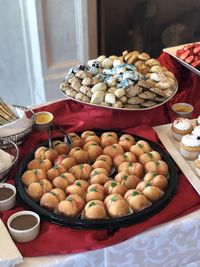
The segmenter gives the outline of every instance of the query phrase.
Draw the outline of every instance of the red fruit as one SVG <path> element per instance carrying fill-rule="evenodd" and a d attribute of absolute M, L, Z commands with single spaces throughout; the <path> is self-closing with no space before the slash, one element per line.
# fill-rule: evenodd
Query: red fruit
<path fill-rule="evenodd" d="M 193 62 L 194 58 L 194 55 L 192 55 L 188 57 L 185 59 L 185 62 L 189 64 Z"/>
<path fill-rule="evenodd" d="M 189 50 L 193 48 L 194 46 L 194 44 L 188 44 L 190 45 L 185 45 L 183 49 L 186 51 L 187 50 Z"/>
<path fill-rule="evenodd" d="M 196 68 L 196 67 L 200 66 L 200 60 L 193 62 L 191 65 Z"/>
<path fill-rule="evenodd" d="M 200 46 L 196 47 L 193 49 L 194 54 L 198 54 L 200 51 Z"/>
<path fill-rule="evenodd" d="M 185 60 L 189 55 L 190 51 L 188 50 L 186 51 L 179 56 L 181 58 L 179 59 Z"/>
<path fill-rule="evenodd" d="M 185 52 L 186 51 L 182 48 L 183 49 L 180 49 L 176 51 L 176 55 L 179 57 L 181 54 Z"/>

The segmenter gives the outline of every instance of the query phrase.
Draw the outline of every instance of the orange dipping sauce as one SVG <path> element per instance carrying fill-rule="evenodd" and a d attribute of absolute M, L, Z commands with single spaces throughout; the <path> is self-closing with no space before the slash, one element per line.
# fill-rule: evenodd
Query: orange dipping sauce
<path fill-rule="evenodd" d="M 173 106 L 173 110 L 176 112 L 192 112 L 192 107 L 184 105 L 178 105 L 174 107 Z"/>
<path fill-rule="evenodd" d="M 36 113 L 36 118 L 35 120 L 36 124 L 42 124 L 50 122 L 53 118 L 53 115 L 51 113 L 47 112 L 40 112 L 42 113 L 38 112 L 40 113 Z"/>

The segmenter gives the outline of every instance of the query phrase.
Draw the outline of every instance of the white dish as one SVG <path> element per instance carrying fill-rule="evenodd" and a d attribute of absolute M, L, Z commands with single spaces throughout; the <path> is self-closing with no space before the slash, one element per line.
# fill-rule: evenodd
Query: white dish
<path fill-rule="evenodd" d="M 86 105 L 93 106 L 101 108 L 112 109 L 112 110 L 129 111 L 141 111 L 153 109 L 158 107 L 164 104 L 170 100 L 176 93 L 178 89 L 178 83 L 176 83 L 176 88 L 174 90 L 173 94 L 168 98 L 164 101 L 160 103 L 157 103 L 156 105 L 146 108 L 145 107 L 141 108 L 137 108 L 133 109 L 129 108 L 115 108 L 115 107 L 99 105 L 90 103 L 84 102 L 80 100 L 77 100 L 71 97 L 70 97 L 67 95 L 61 90 L 62 94 L 66 97 L 76 102 L 82 103 L 82 104 Z"/>
<path fill-rule="evenodd" d="M 167 48 L 164 48 L 163 51 L 175 58 L 177 60 L 184 66 L 199 76 L 200 76 L 200 70 L 199 70 L 196 68 L 195 68 L 189 64 L 182 60 L 176 56 L 176 52 L 177 50 L 182 48 L 186 45 L 187 45 L 189 44 L 185 44 L 181 45 Z M 195 42 L 198 43 L 200 42 Z"/>
<path fill-rule="evenodd" d="M 194 188 L 198 193 L 200 196 L 200 179 L 197 175 L 196 173 L 196 169 L 194 163 L 194 161 L 190 161 L 183 158 L 180 153 L 179 146 L 180 148 L 180 143 L 173 138 L 171 131 L 171 124 L 167 124 L 159 126 L 153 128 L 157 133 L 159 138 L 169 153 L 182 171 L 188 180 Z M 191 120 L 193 125 L 195 125 L 195 123 L 196 119 L 192 119 L 194 120 Z"/>

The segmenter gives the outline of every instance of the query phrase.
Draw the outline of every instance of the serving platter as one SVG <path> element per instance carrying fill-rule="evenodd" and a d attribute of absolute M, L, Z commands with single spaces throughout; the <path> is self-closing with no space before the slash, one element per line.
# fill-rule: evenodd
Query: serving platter
<path fill-rule="evenodd" d="M 143 138 L 139 136 L 132 135 L 136 141 L 141 140 L 147 141 L 154 151 L 155 150 L 160 154 L 162 159 L 167 163 L 169 170 L 168 182 L 168 186 L 165 191 L 162 197 L 157 201 L 153 203 L 149 206 L 139 212 L 113 219 L 114 218 L 102 219 L 82 219 L 80 216 L 76 218 L 71 218 L 55 213 L 53 213 L 43 208 L 36 202 L 31 199 L 27 194 L 24 186 L 22 183 L 21 178 L 24 172 L 26 171 L 27 165 L 34 157 L 35 152 L 38 147 L 27 155 L 22 162 L 19 168 L 16 178 L 16 185 L 19 197 L 22 203 L 28 208 L 33 210 L 41 216 L 41 218 L 49 221 L 56 224 L 69 227 L 83 229 L 115 229 L 132 225 L 140 222 L 147 219 L 162 209 L 171 199 L 175 194 L 177 186 L 178 181 L 178 177 L 176 168 L 173 160 L 170 155 L 163 150 L 159 145 L 147 139 Z M 102 131 L 96 131 L 96 134 L 99 136 L 104 132 Z M 48 146 L 48 141 L 39 145 L 42 146 Z M 119 136 L 125 133 L 117 132 L 118 136 Z M 59 139 L 62 140 L 61 136 Z M 58 140 L 58 138 L 55 139 Z"/>
<path fill-rule="evenodd" d="M 197 175 L 195 169 L 194 161 L 191 161 L 184 159 L 180 153 L 180 142 L 176 141 L 173 137 L 171 131 L 171 124 L 167 124 L 163 125 L 154 127 L 154 129 L 157 133 L 159 137 L 159 138 L 165 147 L 166 149 L 177 164 L 184 174 L 193 187 L 197 192 L 200 196 L 200 179 Z M 195 119 L 192 120 L 193 125 L 195 125 Z"/>
<path fill-rule="evenodd" d="M 183 44 L 178 46 L 168 47 L 170 48 L 165 48 L 162 50 L 174 58 L 181 64 L 185 67 L 193 72 L 199 76 L 200 76 L 200 70 L 196 68 L 195 68 L 189 64 L 182 60 L 178 57 L 176 55 L 177 50 L 181 49 L 182 48 L 186 45 L 192 44 L 190 43 L 186 43 L 188 44 Z M 198 43 L 200 42 L 195 42 Z"/>
<path fill-rule="evenodd" d="M 66 95 L 61 89 L 61 91 L 64 96 L 76 102 L 86 105 L 90 106 L 94 106 L 98 108 L 109 109 L 113 110 L 128 111 L 142 111 L 154 109 L 161 106 L 166 103 L 172 98 L 173 98 L 176 93 L 177 93 L 178 89 L 178 83 L 176 80 L 176 86 L 174 90 L 172 95 L 164 101 L 155 105 L 150 107 L 132 108 L 118 108 L 110 106 L 104 106 L 91 103 L 80 101 L 82 100 L 78 100 Z"/>

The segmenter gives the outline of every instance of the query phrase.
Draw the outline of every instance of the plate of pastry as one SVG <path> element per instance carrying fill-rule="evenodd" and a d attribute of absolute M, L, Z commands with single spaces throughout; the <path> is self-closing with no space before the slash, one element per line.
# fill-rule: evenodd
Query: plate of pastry
<path fill-rule="evenodd" d="M 167 53 L 174 58 L 184 66 L 199 76 L 200 76 L 200 42 L 196 42 L 194 43 L 190 43 L 177 46 L 175 46 L 163 49 L 163 51 Z"/>
<path fill-rule="evenodd" d="M 175 195 L 178 180 L 176 169 L 172 158 L 155 143 L 141 137 L 120 132 L 114 131 L 95 131 L 90 130 L 79 133 L 68 133 L 73 142 L 70 147 L 66 145 L 61 137 L 53 139 L 52 148 L 48 148 L 48 141 L 42 144 L 24 158 L 19 169 L 16 179 L 16 184 L 19 196 L 22 202 L 37 213 L 43 218 L 51 222 L 65 226 L 83 229 L 114 229 L 131 225 L 145 220 L 163 208 L 171 199 Z"/>
<path fill-rule="evenodd" d="M 176 93 L 178 89 L 177 81 L 173 73 L 163 66 L 156 59 L 152 58 L 146 53 L 140 53 L 136 51 L 129 52 L 125 50 L 121 56 L 113 56 L 107 57 L 103 55 L 98 57 L 97 59 L 90 60 L 85 64 L 76 66 L 70 69 L 60 86 L 60 90 L 64 95 L 73 100 L 79 102 L 89 105 L 120 110 L 148 110 L 162 105 L 171 99 Z"/>

